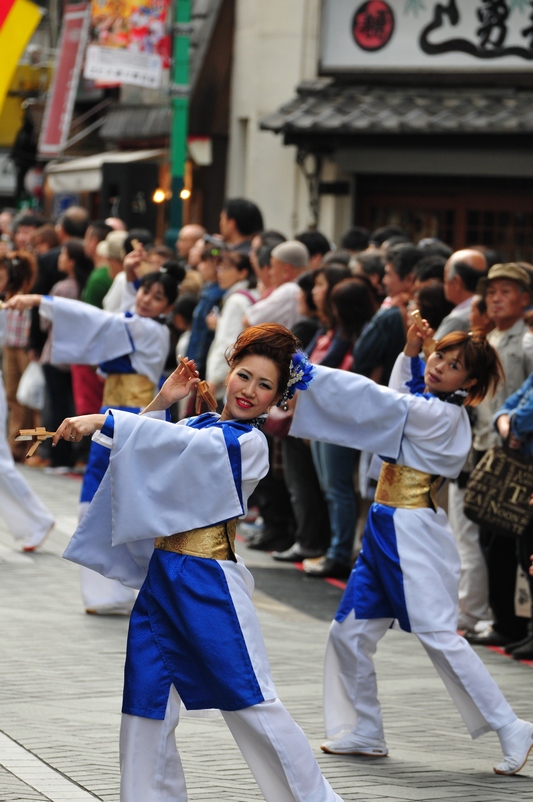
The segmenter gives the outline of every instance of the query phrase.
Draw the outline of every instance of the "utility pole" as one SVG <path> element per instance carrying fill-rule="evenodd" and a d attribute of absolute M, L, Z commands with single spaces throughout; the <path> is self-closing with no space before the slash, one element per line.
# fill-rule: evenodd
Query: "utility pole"
<path fill-rule="evenodd" d="M 182 227 L 183 211 L 183 201 L 181 194 L 184 189 L 185 166 L 187 150 L 188 115 L 190 90 L 189 75 L 189 56 L 191 28 L 191 0 L 174 0 L 173 51 L 173 81 L 171 85 L 172 107 L 171 150 L 170 156 L 172 197 L 170 204 L 170 225 L 172 229 L 178 229 Z"/>

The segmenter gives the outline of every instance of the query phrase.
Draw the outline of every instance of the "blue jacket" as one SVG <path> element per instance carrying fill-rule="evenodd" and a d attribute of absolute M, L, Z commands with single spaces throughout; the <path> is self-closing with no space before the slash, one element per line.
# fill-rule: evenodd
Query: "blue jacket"
<path fill-rule="evenodd" d="M 533 458 L 533 372 L 515 393 L 508 397 L 502 406 L 495 415 L 493 421 L 495 425 L 499 416 L 506 414 L 510 416 L 510 431 L 517 437 L 525 441 L 520 448 L 520 452 L 529 458 Z"/>
<path fill-rule="evenodd" d="M 194 310 L 192 323 L 191 334 L 187 351 L 187 356 L 195 361 L 201 378 L 205 378 L 207 354 L 214 337 L 214 332 L 209 329 L 206 324 L 205 319 L 209 313 L 221 300 L 223 295 L 223 291 L 216 282 L 210 282 L 203 287 L 199 300 Z"/>

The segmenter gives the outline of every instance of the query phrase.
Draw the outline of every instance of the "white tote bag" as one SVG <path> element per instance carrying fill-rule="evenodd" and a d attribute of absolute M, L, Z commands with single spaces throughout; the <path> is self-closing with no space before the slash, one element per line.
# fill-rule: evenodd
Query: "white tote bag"
<path fill-rule="evenodd" d="M 24 371 L 19 382 L 16 395 L 17 401 L 22 405 L 38 411 L 44 409 L 45 399 L 45 383 L 44 374 L 41 365 L 37 362 L 31 361 Z"/>

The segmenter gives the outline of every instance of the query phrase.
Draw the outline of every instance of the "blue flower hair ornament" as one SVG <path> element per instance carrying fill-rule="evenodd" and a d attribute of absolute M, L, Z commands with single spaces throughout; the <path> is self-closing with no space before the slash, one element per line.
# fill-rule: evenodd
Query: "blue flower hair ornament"
<path fill-rule="evenodd" d="M 306 390 L 313 379 L 315 374 L 315 369 L 304 352 L 298 350 L 293 355 L 290 366 L 290 376 L 285 390 L 277 405 L 282 407 L 283 409 L 287 409 L 287 401 L 293 398 L 297 390 Z"/>

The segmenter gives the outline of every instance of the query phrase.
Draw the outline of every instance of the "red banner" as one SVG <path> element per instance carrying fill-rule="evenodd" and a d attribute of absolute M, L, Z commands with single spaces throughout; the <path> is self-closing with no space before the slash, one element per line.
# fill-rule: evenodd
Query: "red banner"
<path fill-rule="evenodd" d="M 66 5 L 54 74 L 46 105 L 44 119 L 39 142 L 39 154 L 46 157 L 58 156 L 64 147 L 68 137 L 76 94 L 88 35 L 89 17 L 89 9 L 88 4 Z"/>
<path fill-rule="evenodd" d="M 0 27 L 2 26 L 10 11 L 13 5 L 14 0 L 3 0 L 0 3 Z"/>

